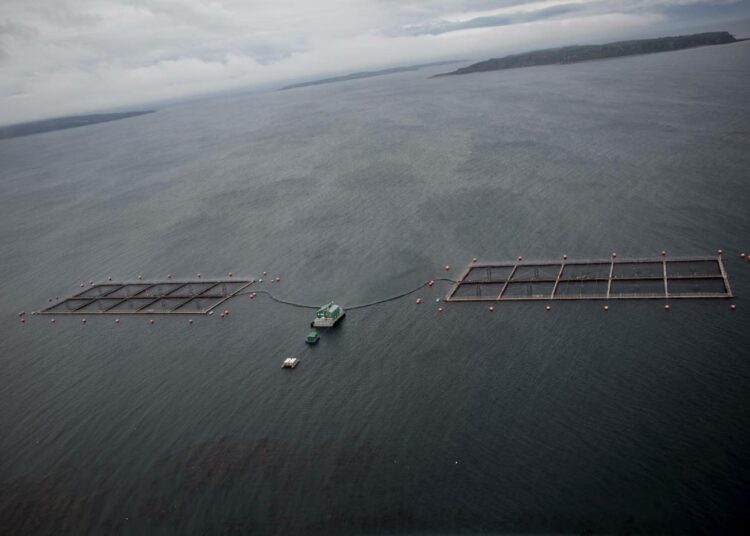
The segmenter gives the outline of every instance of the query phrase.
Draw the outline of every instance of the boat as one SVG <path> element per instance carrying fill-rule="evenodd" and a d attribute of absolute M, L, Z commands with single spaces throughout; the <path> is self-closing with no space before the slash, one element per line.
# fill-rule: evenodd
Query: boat
<path fill-rule="evenodd" d="M 332 327 L 346 315 L 342 307 L 332 302 L 331 302 L 317 310 L 315 318 L 311 324 L 311 327 Z"/>
<path fill-rule="evenodd" d="M 293 369 L 294 368 L 298 365 L 299 361 L 298 359 L 293 357 L 290 357 L 285 359 L 282 365 L 282 368 L 289 368 Z"/>
<path fill-rule="evenodd" d="M 316 344 L 320 339 L 318 332 L 313 330 L 308 333 L 305 340 L 306 343 L 311 345 Z"/>

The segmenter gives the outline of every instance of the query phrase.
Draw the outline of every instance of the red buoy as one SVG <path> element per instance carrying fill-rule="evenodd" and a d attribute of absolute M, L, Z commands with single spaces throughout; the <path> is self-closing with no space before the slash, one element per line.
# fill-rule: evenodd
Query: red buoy
<path fill-rule="evenodd" d="M 112 277 L 110 276 L 107 277 L 108 281 L 112 281 Z"/>
<path fill-rule="evenodd" d="M 490 312 L 494 312 L 495 311 L 495 307 L 494 306 L 490 306 L 489 309 Z"/>
<path fill-rule="evenodd" d="M 740 255 L 741 258 L 745 258 L 746 257 L 746 253 L 742 252 Z"/>
<path fill-rule="evenodd" d="M 441 313 L 443 312 L 443 307 L 438 307 L 437 311 Z"/>
<path fill-rule="evenodd" d="M 265 271 L 263 271 L 262 274 L 263 276 L 267 276 L 267 272 Z"/>
<path fill-rule="evenodd" d="M 731 304 L 730 306 L 731 310 L 736 310 L 736 304 Z"/>
<path fill-rule="evenodd" d="M 421 298 L 417 298 L 415 302 L 417 304 L 421 304 L 422 302 Z"/>
<path fill-rule="evenodd" d="M 193 324 L 193 320 L 192 319 L 188 319 L 188 324 L 191 325 Z"/>
<path fill-rule="evenodd" d="M 84 317 L 81 321 L 82 324 L 86 324 L 86 322 L 87 322 L 85 318 Z"/>
<path fill-rule="evenodd" d="M 82 283 L 81 282 L 79 286 L 82 288 L 84 287 L 84 284 Z"/>
<path fill-rule="evenodd" d="M 198 273 L 196 274 L 198 278 L 201 278 L 202 276 L 202 274 L 200 273 Z"/>
<path fill-rule="evenodd" d="M 141 276 L 140 273 L 137 277 L 140 281 L 142 278 L 142 274 Z"/>
<path fill-rule="evenodd" d="M 518 256 L 517 259 L 519 262 L 523 260 L 523 257 L 522 256 Z"/>
<path fill-rule="evenodd" d="M 56 321 L 53 317 L 50 321 L 51 324 L 55 324 L 56 322 Z"/>
<path fill-rule="evenodd" d="M 21 318 L 20 321 L 23 324 L 25 324 L 26 321 L 25 318 Z"/>
<path fill-rule="evenodd" d="M 444 271 L 448 271 L 450 270 L 450 266 L 449 265 L 445 265 L 444 269 L 446 270 Z"/>
<path fill-rule="evenodd" d="M 224 315 L 227 316 L 229 315 L 229 312 L 226 308 L 224 311 Z"/>
<path fill-rule="evenodd" d="M 563 255 L 563 260 L 567 260 L 568 258 L 568 256 L 567 255 Z"/>
<path fill-rule="evenodd" d="M 604 305 L 604 310 L 605 312 L 609 310 L 609 306 L 608 305 Z"/>
<path fill-rule="evenodd" d="M 669 311 L 670 307 L 669 304 L 665 304 L 664 307 L 665 311 Z"/>
<path fill-rule="evenodd" d="M 171 277 L 171 274 L 167 274 L 167 278 L 170 279 L 171 279 L 172 275 Z"/>
<path fill-rule="evenodd" d="M 617 256 L 617 253 L 615 252 L 614 252 L 610 255 L 614 258 L 618 257 Z"/>
<path fill-rule="evenodd" d="M 19 318 L 20 317 L 23 317 L 25 315 L 25 311 L 22 311 L 18 313 Z"/>
<path fill-rule="evenodd" d="M 434 285 L 434 280 L 429 280 L 427 284 L 430 288 L 431 287 Z"/>
<path fill-rule="evenodd" d="M 662 256 L 666 256 L 666 251 L 662 250 L 661 253 Z"/>
<path fill-rule="evenodd" d="M 233 277 L 233 273 L 231 272 L 229 272 L 228 275 L 229 277 Z"/>
<path fill-rule="evenodd" d="M 546 311 L 550 311 L 551 310 L 551 306 L 547 305 L 546 307 Z"/>
<path fill-rule="evenodd" d="M 723 250 L 719 249 L 718 251 L 717 249 L 717 253 L 719 256 L 723 255 Z"/>
<path fill-rule="evenodd" d="M 224 318 L 224 316 L 225 316 L 223 312 L 221 312 L 219 316 L 222 318 Z"/>
<path fill-rule="evenodd" d="M 476 263 L 478 259 L 475 257 L 473 257 L 472 262 Z"/>
<path fill-rule="evenodd" d="M 151 325 L 155 324 L 155 320 L 153 319 L 149 319 L 149 324 Z"/>
<path fill-rule="evenodd" d="M 119 324 L 120 323 L 120 319 L 118 318 L 117 317 L 114 321 L 115 324 Z"/>

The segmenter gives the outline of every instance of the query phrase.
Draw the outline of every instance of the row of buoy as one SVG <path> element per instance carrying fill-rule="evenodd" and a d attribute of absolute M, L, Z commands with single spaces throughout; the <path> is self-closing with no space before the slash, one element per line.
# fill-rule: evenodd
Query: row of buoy
<path fill-rule="evenodd" d="M 495 306 L 489 306 L 487 310 L 491 313 L 495 312 L 496 309 Z M 665 303 L 664 308 L 665 312 L 670 310 L 670 305 Z M 736 310 L 736 304 L 733 303 L 729 305 L 731 310 Z M 546 311 L 549 312 L 553 309 L 549 304 L 545 308 Z M 609 311 L 609 305 L 604 305 L 603 309 L 605 312 Z M 417 297 L 416 304 L 422 304 L 422 299 Z M 438 312 L 443 312 L 444 308 L 441 306 L 437 308 Z M 439 299 L 435 301 L 439 301 Z"/>
<path fill-rule="evenodd" d="M 746 252 L 740 253 L 740 257 L 744 259 L 745 257 L 750 263 L 750 255 L 746 255 Z M 724 250 L 720 249 L 716 251 L 719 256 L 723 255 L 723 251 Z M 612 259 L 617 257 L 617 252 L 612 252 L 611 255 Z M 661 250 L 661 256 L 666 256 L 667 254 L 666 250 Z M 478 261 L 477 257 L 472 257 L 472 263 L 476 263 Z M 519 262 L 523 261 L 523 257 L 518 255 L 517 260 Z M 567 260 L 569 255 L 565 254 L 562 256 L 563 260 Z M 445 270 L 448 271 L 450 270 L 450 266 L 445 264 Z"/>

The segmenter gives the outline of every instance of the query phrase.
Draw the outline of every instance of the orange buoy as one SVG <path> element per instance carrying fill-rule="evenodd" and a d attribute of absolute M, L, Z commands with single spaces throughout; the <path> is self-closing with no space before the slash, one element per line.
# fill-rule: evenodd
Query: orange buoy
<path fill-rule="evenodd" d="M 730 306 L 731 310 L 736 310 L 736 304 L 731 304 Z"/>
<path fill-rule="evenodd" d="M 495 311 L 495 307 L 494 306 L 490 306 L 489 308 L 489 312 L 493 312 Z"/>
<path fill-rule="evenodd" d="M 417 298 L 415 301 L 416 304 L 421 304 L 422 302 L 421 298 Z"/>
<path fill-rule="evenodd" d="M 665 311 L 669 311 L 670 307 L 670 305 L 669 304 L 665 304 L 664 307 Z"/>

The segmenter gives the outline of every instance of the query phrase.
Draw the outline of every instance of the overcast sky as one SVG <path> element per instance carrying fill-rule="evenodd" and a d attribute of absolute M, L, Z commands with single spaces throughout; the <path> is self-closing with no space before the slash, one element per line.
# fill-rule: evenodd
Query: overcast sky
<path fill-rule="evenodd" d="M 0 0 L 0 124 L 133 105 L 217 91 L 259 87 L 318 76 L 446 59 L 482 59 L 540 47 L 599 42 L 628 37 L 658 36 L 688 28 L 698 30 L 731 29 L 727 23 L 750 18 L 749 0 L 421 0 Z"/>

